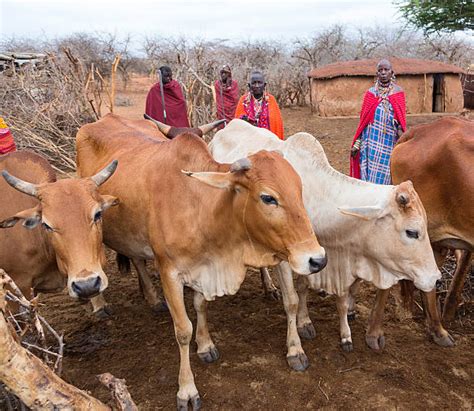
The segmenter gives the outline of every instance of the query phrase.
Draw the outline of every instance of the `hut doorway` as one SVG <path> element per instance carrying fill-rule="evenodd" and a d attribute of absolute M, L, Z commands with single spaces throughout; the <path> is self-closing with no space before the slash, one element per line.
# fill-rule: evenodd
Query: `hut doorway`
<path fill-rule="evenodd" d="M 432 112 L 445 112 L 444 95 L 444 74 L 434 74 L 433 77 L 434 82 L 433 83 L 433 105 Z"/>

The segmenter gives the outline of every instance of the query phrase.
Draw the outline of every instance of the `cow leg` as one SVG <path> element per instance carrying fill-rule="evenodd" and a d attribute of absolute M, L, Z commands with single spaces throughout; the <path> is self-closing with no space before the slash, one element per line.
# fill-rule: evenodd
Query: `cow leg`
<path fill-rule="evenodd" d="M 390 289 L 382 290 L 384 289 L 378 289 L 376 293 L 376 299 L 372 310 L 369 317 L 368 324 L 368 328 L 366 332 L 366 337 L 365 337 L 367 345 L 374 351 L 379 351 L 383 349 L 385 344 L 385 339 L 382 325 L 385 306 L 388 298 L 390 294 Z"/>
<path fill-rule="evenodd" d="M 353 352 L 353 345 L 352 341 L 351 332 L 348 321 L 349 295 L 348 294 L 342 296 L 336 295 L 336 303 L 339 316 L 340 324 L 340 328 L 341 346 L 344 351 L 349 352 Z"/>
<path fill-rule="evenodd" d="M 436 344 L 445 347 L 450 347 L 454 346 L 454 339 L 443 326 L 441 322 L 439 310 L 437 302 L 436 290 L 433 290 L 428 293 L 421 292 L 428 329 L 431 337 Z M 439 267 L 444 263 L 448 250 L 445 248 L 441 248 L 434 245 L 433 250 L 436 261 Z"/>
<path fill-rule="evenodd" d="M 280 298 L 280 293 L 276 286 L 274 284 L 271 277 L 268 269 L 266 268 L 260 268 L 260 271 L 262 284 L 264 291 L 266 297 L 273 300 L 279 300 Z"/>
<path fill-rule="evenodd" d="M 462 291 L 467 273 L 470 268 L 471 264 L 472 252 L 461 250 L 456 250 L 456 269 L 445 300 L 442 317 L 446 321 L 453 321 L 455 313 L 460 301 L 460 295 Z"/>
<path fill-rule="evenodd" d="M 177 274 L 169 272 L 166 270 L 161 270 L 161 276 L 163 289 L 173 321 L 176 339 L 179 345 L 180 357 L 179 380 L 179 389 L 177 395 L 177 407 L 179 411 L 187 411 L 189 401 L 192 404 L 193 410 L 197 410 L 201 407 L 201 402 L 198 391 L 195 385 L 194 379 L 190 364 L 189 349 L 190 342 L 192 338 L 193 327 L 186 312 L 184 301 L 184 294 L 183 285 L 180 281 Z"/>
<path fill-rule="evenodd" d="M 146 268 L 146 260 L 133 258 L 132 261 L 136 269 L 138 274 L 139 284 L 140 290 L 146 301 L 151 308 L 154 313 L 157 314 L 164 311 L 167 311 L 167 307 L 163 300 L 159 296 L 157 291 L 153 284 L 149 275 Z"/>
<path fill-rule="evenodd" d="M 314 327 L 309 316 L 307 306 L 308 284 L 306 279 L 302 276 L 298 276 L 296 280 L 297 290 L 299 300 L 298 303 L 297 326 L 299 336 L 304 339 L 309 340 L 316 338 L 316 332 Z"/>
<path fill-rule="evenodd" d="M 296 371 L 304 371 L 309 365 L 308 359 L 301 345 L 301 341 L 299 337 L 296 324 L 298 307 L 298 295 L 294 287 L 293 280 L 292 271 L 288 264 L 289 263 L 282 263 L 274 269 L 277 272 L 282 293 L 284 307 L 287 317 L 287 361 L 289 366 Z"/>
<path fill-rule="evenodd" d="M 100 294 L 96 296 L 91 298 L 90 301 L 92 305 L 93 311 L 97 318 L 101 319 L 105 319 L 110 317 L 113 313 L 112 309 L 108 306 L 106 301 L 101 292 Z"/>
<path fill-rule="evenodd" d="M 197 353 L 200 359 L 205 363 L 212 363 L 219 359 L 219 352 L 212 340 L 209 332 L 207 320 L 207 302 L 202 293 L 195 291 L 194 294 L 194 305 L 197 315 L 196 342 L 198 347 L 197 349 Z"/>
<path fill-rule="evenodd" d="M 349 304 L 347 317 L 350 322 L 355 320 L 356 318 L 355 295 L 356 296 L 357 294 L 359 289 L 360 283 L 361 282 L 357 281 L 350 287 L 349 294 Z"/>
<path fill-rule="evenodd" d="M 445 330 L 441 322 L 437 302 L 436 290 L 435 289 L 430 292 L 426 293 L 422 292 L 423 303 L 424 303 L 426 319 L 429 331 L 432 338 L 435 343 L 441 346 L 448 347 L 454 346 L 454 340 L 452 336 Z"/>

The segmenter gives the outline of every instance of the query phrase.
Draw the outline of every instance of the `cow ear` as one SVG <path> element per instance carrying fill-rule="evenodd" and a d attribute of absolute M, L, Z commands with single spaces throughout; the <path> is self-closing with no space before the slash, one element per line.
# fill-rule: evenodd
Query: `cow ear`
<path fill-rule="evenodd" d="M 182 170 L 180 171 L 190 177 L 195 178 L 200 181 L 211 186 L 222 189 L 231 189 L 234 185 L 233 177 L 232 173 L 212 172 L 193 172 Z"/>
<path fill-rule="evenodd" d="M 102 202 L 102 210 L 104 211 L 109 208 L 113 206 L 115 206 L 119 204 L 120 200 L 116 197 L 108 195 L 103 195 L 101 196 Z"/>
<path fill-rule="evenodd" d="M 337 209 L 343 214 L 348 215 L 360 218 L 365 220 L 369 220 L 378 218 L 381 216 L 383 209 L 378 206 L 366 206 L 354 207 L 342 206 Z"/>
<path fill-rule="evenodd" d="M 41 214 L 36 206 L 33 208 L 22 211 L 7 219 L 0 222 L 0 228 L 9 228 L 15 226 L 18 221 L 23 220 L 23 226 L 28 229 L 32 229 L 36 227 L 41 221 Z"/>

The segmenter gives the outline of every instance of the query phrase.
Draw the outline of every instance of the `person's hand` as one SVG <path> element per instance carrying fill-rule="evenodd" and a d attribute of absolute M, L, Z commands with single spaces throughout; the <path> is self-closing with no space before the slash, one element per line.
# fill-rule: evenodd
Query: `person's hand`
<path fill-rule="evenodd" d="M 360 136 L 359 138 L 355 140 L 353 145 L 351 149 L 351 156 L 354 157 L 356 156 L 360 149 L 361 143 Z"/>

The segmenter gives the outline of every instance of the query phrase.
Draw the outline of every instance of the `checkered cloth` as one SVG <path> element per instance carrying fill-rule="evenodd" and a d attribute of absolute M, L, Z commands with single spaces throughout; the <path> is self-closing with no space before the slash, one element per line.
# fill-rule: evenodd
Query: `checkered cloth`
<path fill-rule="evenodd" d="M 378 105 L 376 109 L 373 122 L 364 129 L 361 135 L 360 166 L 361 176 L 361 180 L 379 184 L 391 184 L 390 165 L 390 159 L 397 137 L 397 132 L 394 121 L 394 115 L 393 108 L 389 101 L 385 97 Z M 375 95 L 375 90 L 371 90 Z"/>

